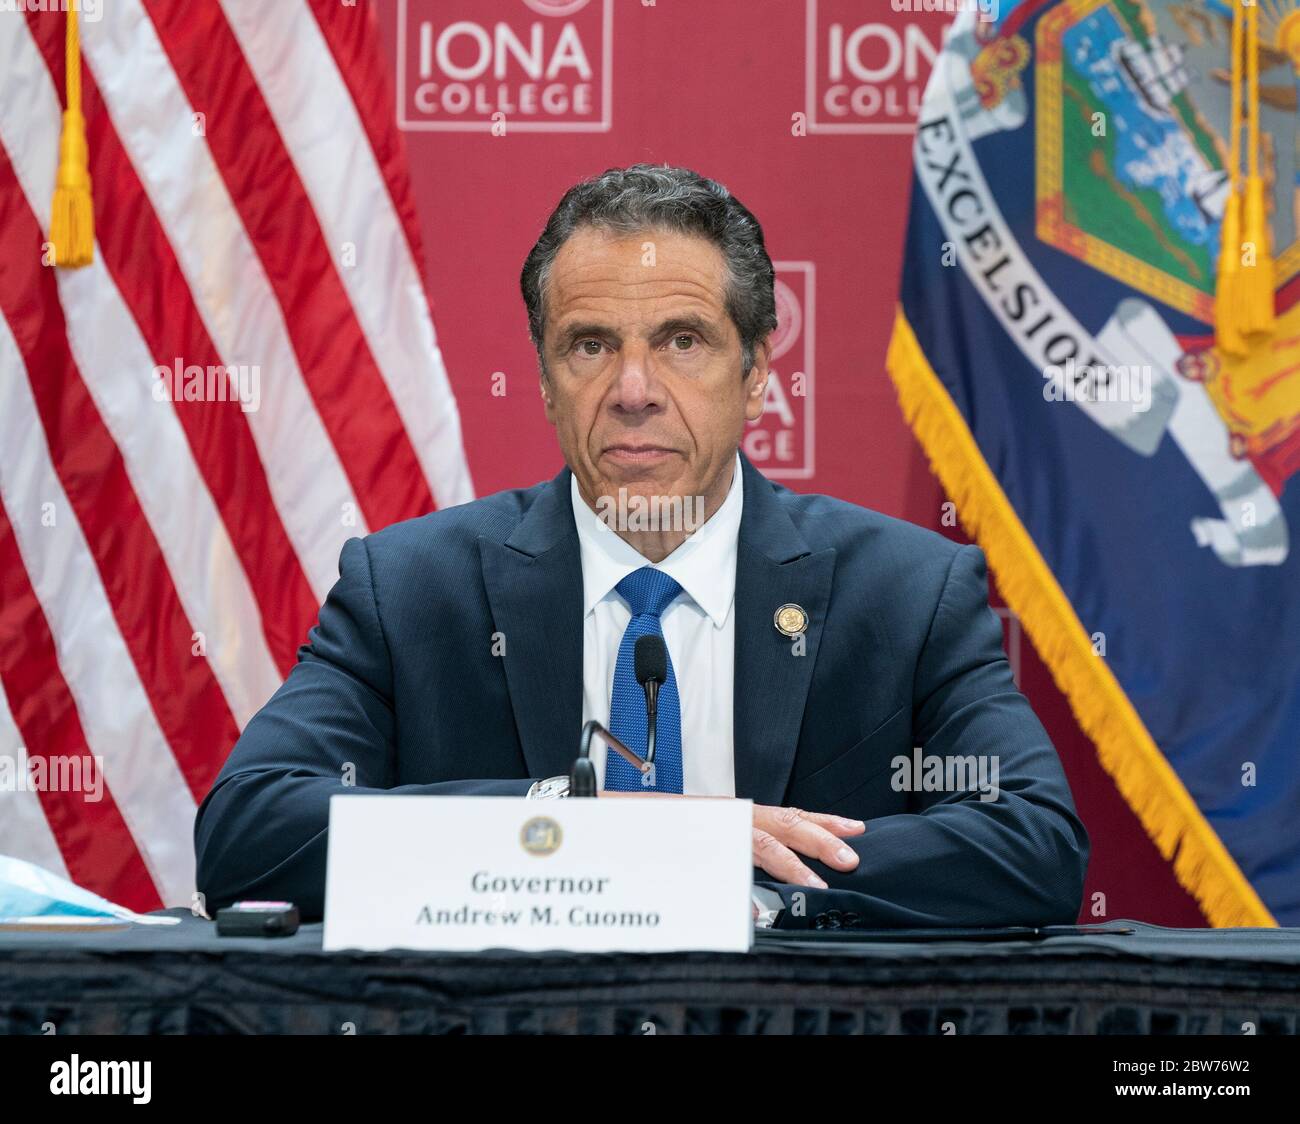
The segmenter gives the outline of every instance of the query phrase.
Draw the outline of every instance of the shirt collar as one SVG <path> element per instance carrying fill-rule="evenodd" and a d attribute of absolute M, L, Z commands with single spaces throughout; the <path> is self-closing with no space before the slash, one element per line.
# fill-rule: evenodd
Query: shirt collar
<path fill-rule="evenodd" d="M 584 616 L 592 612 L 596 604 L 607 597 L 627 574 L 651 564 L 673 578 L 719 629 L 725 624 L 734 601 L 737 547 L 743 504 L 743 487 L 741 463 L 737 452 L 730 489 L 720 508 L 663 561 L 653 564 L 605 524 L 581 497 L 575 477 L 571 477 L 571 501 L 579 539 L 584 591 Z"/>

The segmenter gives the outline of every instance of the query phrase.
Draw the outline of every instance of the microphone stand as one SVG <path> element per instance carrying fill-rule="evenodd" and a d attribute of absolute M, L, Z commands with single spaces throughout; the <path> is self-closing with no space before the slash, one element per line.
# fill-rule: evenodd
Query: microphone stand
<path fill-rule="evenodd" d="M 648 723 L 646 765 L 652 765 L 655 759 L 657 716 L 657 697 L 659 685 L 659 680 L 651 678 L 644 683 L 646 699 Z"/>
<path fill-rule="evenodd" d="M 596 776 L 594 763 L 590 760 L 590 749 L 592 737 L 597 734 L 642 775 L 649 773 L 651 766 L 597 721 L 591 720 L 584 725 L 581 736 L 578 756 L 571 771 L 569 797 L 596 797 Z"/>

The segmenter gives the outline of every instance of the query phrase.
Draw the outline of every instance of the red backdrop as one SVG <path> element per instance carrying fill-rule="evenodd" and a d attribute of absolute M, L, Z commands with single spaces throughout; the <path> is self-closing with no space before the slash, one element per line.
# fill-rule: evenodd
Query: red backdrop
<path fill-rule="evenodd" d="M 943 497 L 903 420 L 884 368 L 910 193 L 910 124 L 946 20 L 940 15 L 908 13 L 909 0 L 379 0 L 385 45 L 393 61 L 397 112 L 409 150 L 437 331 L 462 416 L 468 458 L 478 495 L 553 476 L 562 460 L 540 409 L 536 368 L 518 288 L 518 272 L 550 209 L 572 183 L 608 168 L 643 161 L 686 165 L 727 185 L 760 218 L 778 271 L 781 324 L 774 367 L 781 392 L 745 440 L 750 459 L 795 490 L 827 492 L 960 538 L 961 530 L 943 525 Z M 1059 749 L 1093 844 L 1083 919 L 1128 917 L 1169 925 L 1204 925 L 1202 916 L 1115 790 L 1033 648 L 1008 621 L 1008 641 L 1024 688 Z M 1092 911 L 1095 894 L 1104 895 L 1103 914 Z"/>

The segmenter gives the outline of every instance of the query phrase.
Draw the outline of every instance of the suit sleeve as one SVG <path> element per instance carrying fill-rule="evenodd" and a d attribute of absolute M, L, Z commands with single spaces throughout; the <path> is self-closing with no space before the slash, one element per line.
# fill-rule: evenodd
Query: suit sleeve
<path fill-rule="evenodd" d="M 323 916 L 327 830 L 330 797 L 335 794 L 524 795 L 532 779 L 469 780 L 397 786 L 392 667 L 376 604 L 366 542 L 354 538 L 345 544 L 340 561 L 340 576 L 321 609 L 318 621 L 287 680 L 248 724 L 197 813 L 195 825 L 196 880 L 209 912 L 241 897 L 295 901 L 306 920 Z"/>
<path fill-rule="evenodd" d="M 804 922 L 792 897 L 801 887 L 779 884 L 790 913 L 781 926 L 806 927 L 815 909 L 857 912 L 862 927 L 1043 925 L 1074 922 L 1080 910 L 1089 844 L 1054 747 L 1015 682 L 1003 650 L 1001 623 L 988 605 L 985 559 L 977 547 L 967 546 L 955 555 L 915 670 L 913 697 L 913 732 L 926 757 L 986 759 L 988 779 L 996 779 L 997 799 L 982 799 L 979 791 L 910 792 L 910 811 L 867 821 L 865 834 L 846 841 L 861 857 L 857 869 L 844 874 L 813 860 L 803 860 L 828 883 L 829 891 L 803 890 Z"/>

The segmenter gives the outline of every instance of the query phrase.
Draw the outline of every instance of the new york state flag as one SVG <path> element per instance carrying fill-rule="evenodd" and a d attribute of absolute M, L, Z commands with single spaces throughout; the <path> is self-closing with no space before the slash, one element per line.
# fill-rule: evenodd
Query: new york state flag
<path fill-rule="evenodd" d="M 1004 595 L 1048 664 L 1122 794 L 1213 925 L 1300 925 L 1300 543 L 1293 542 L 1300 517 L 1300 211 L 1300 0 L 1002 0 L 957 15 L 933 70 L 915 135 L 913 193 L 899 308 L 888 363 L 903 409 L 966 528 L 984 548 Z"/>

